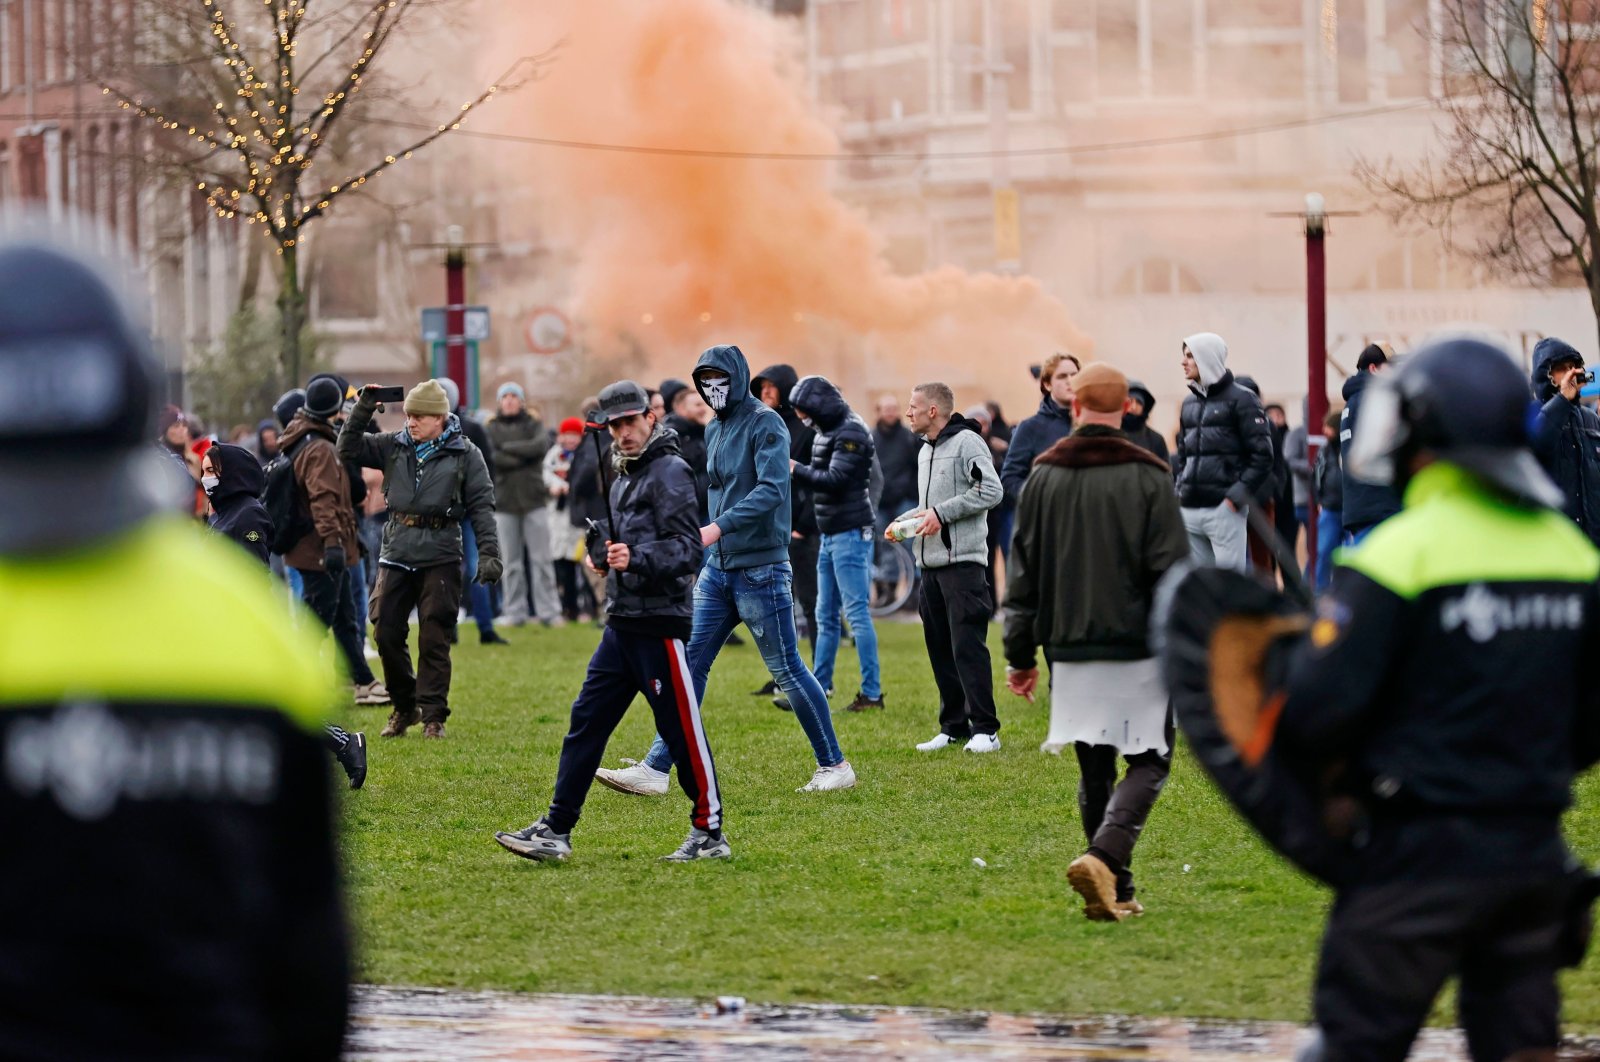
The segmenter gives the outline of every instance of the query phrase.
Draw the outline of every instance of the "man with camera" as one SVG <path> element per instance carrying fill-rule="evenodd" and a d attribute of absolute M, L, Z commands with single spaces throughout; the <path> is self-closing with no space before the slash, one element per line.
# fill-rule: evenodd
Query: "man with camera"
<path fill-rule="evenodd" d="M 494 491 L 482 452 L 465 437 L 444 390 L 435 380 L 424 381 L 406 395 L 401 387 L 364 387 L 337 441 L 340 460 L 383 470 L 389 516 L 383 531 L 378 580 L 373 596 L 376 641 L 394 710 L 380 736 L 399 737 L 414 723 L 423 722 L 425 738 L 444 738 L 451 672 L 450 646 L 462 594 L 463 520 L 471 521 L 478 547 L 478 581 L 489 585 L 501 578 L 502 566 L 494 517 Z M 403 395 L 406 427 L 394 433 L 371 435 L 365 431 L 380 402 L 399 401 Z M 410 614 L 415 608 L 419 621 L 419 659 L 414 674 L 408 644 Z"/>
<path fill-rule="evenodd" d="M 1583 386 L 1595 379 L 1586 369 L 1581 354 L 1566 342 L 1549 336 L 1535 346 L 1533 356 L 1533 386 L 1541 404 L 1533 432 L 1533 446 L 1541 464 L 1560 487 L 1565 497 L 1564 511 L 1575 520 L 1593 542 L 1600 546 L 1600 416 L 1579 401 Z"/>
<path fill-rule="evenodd" d="M 574 706 L 562 749 L 553 799 L 545 816 L 521 831 L 496 833 L 496 842 L 516 855 L 535 860 L 563 860 L 571 853 L 570 834 L 578 819 L 610 736 L 637 695 L 644 695 L 653 712 L 658 732 L 680 767 L 678 778 L 691 803 L 691 830 L 682 845 L 663 860 L 677 862 L 727 857 L 732 853 L 721 831 L 720 793 L 684 645 L 692 630 L 694 579 L 702 558 L 693 473 L 680 455 L 677 434 L 659 421 L 643 386 L 624 379 L 601 391 L 598 419 L 610 432 L 617 478 L 611 487 L 610 537 L 591 545 L 584 564 L 606 573 L 607 623 Z"/>

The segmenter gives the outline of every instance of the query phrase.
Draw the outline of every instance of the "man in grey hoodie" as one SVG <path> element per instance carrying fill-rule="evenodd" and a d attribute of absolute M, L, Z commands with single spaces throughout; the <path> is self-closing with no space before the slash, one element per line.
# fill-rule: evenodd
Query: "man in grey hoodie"
<path fill-rule="evenodd" d="M 918 507 L 897 519 L 919 518 L 913 552 L 923 575 L 920 609 L 926 643 L 940 697 L 940 734 L 916 746 L 920 751 L 935 752 L 960 739 L 970 753 L 999 750 L 999 725 L 993 697 L 993 674 L 986 638 L 995 603 L 987 580 L 988 542 L 987 512 L 1000 504 L 1004 494 L 989 447 L 973 422 L 954 412 L 954 394 L 945 383 L 926 383 L 914 388 L 907 410 L 907 422 L 924 444 L 918 455 Z"/>
<path fill-rule="evenodd" d="M 1258 496 L 1272 474 L 1275 458 L 1271 431 L 1258 396 L 1237 382 L 1226 366 L 1227 346 L 1221 337 L 1213 333 L 1199 333 L 1184 339 L 1182 364 L 1191 394 L 1184 398 L 1174 464 L 1178 495 L 1195 562 L 1243 571 L 1248 568 L 1245 508 Z"/>

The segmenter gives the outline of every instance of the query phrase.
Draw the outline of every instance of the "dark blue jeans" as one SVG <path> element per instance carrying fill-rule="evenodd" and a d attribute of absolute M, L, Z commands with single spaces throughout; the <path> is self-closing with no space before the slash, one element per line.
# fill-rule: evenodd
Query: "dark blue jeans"
<path fill-rule="evenodd" d="M 702 570 L 695 589 L 693 633 L 687 652 L 697 702 L 702 703 L 711 667 L 730 633 L 742 621 L 749 630 L 776 684 L 787 696 L 821 766 L 836 766 L 844 760 L 833 728 L 829 706 L 821 686 L 800 657 L 793 616 L 792 573 L 788 562 L 726 572 L 707 563 Z M 644 762 L 658 771 L 668 771 L 673 763 L 672 755 L 658 733 Z"/>
<path fill-rule="evenodd" d="M 470 612 L 481 634 L 493 630 L 493 611 L 489 587 L 476 582 L 478 566 L 478 553 L 475 531 L 470 520 L 462 520 L 464 572 Z"/>

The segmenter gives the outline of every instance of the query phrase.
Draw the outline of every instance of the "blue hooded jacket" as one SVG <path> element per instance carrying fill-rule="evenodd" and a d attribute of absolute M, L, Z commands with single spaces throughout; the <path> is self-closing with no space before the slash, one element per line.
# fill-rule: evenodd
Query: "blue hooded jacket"
<path fill-rule="evenodd" d="M 790 438 L 782 417 L 750 393 L 751 375 L 747 360 L 737 346 L 723 345 L 707 349 L 696 362 L 694 384 L 703 398 L 707 396 L 701 376 L 702 370 L 717 369 L 731 376 L 728 399 L 706 431 L 709 519 L 721 529 L 722 537 L 708 552 L 708 563 L 723 571 L 745 569 L 787 561 L 791 533 Z"/>

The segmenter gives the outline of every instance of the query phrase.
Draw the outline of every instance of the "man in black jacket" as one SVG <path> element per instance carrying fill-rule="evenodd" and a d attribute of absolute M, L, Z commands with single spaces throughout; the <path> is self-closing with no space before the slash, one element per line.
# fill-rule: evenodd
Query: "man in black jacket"
<path fill-rule="evenodd" d="M 679 454 L 676 434 L 659 423 L 644 387 L 627 380 L 608 385 L 601 393 L 599 416 L 610 432 L 618 477 L 611 490 L 615 537 L 606 541 L 608 622 L 571 713 L 571 723 L 562 748 L 553 800 L 545 816 L 520 831 L 495 833 L 496 842 L 516 855 L 535 860 L 562 860 L 571 854 L 570 839 L 610 736 L 637 695 L 643 694 L 652 709 L 658 731 L 679 766 L 678 778 L 691 803 L 691 830 L 680 848 L 663 859 L 678 862 L 731 856 L 731 849 L 722 834 L 720 794 L 684 647 L 692 629 L 693 589 L 702 556 L 692 473 Z"/>
<path fill-rule="evenodd" d="M 1121 429 L 1132 441 L 1165 462 L 1169 460 L 1169 449 L 1166 441 L 1160 432 L 1151 427 L 1148 422 L 1156 403 L 1153 393 L 1138 380 L 1129 379 L 1129 408 L 1123 415 Z"/>
<path fill-rule="evenodd" d="M 1547 337 L 1534 347 L 1532 376 L 1535 393 L 1541 403 L 1533 434 L 1533 448 L 1542 465 L 1566 495 L 1565 510 L 1595 543 L 1600 544 L 1600 416 L 1580 403 L 1585 368 L 1582 354 L 1559 338 Z"/>
<path fill-rule="evenodd" d="M 1227 346 L 1215 333 L 1200 333 L 1183 340 L 1183 367 L 1192 393 L 1184 399 L 1175 465 L 1178 494 L 1195 562 L 1243 571 L 1248 565 L 1245 510 L 1272 476 L 1274 453 L 1271 435 L 1259 398 L 1237 382 L 1226 366 Z"/>
<path fill-rule="evenodd" d="M 1348 468 L 1341 468 L 1344 495 L 1343 524 L 1343 542 L 1348 545 L 1358 544 L 1379 523 L 1400 511 L 1402 503 L 1397 492 L 1391 486 L 1368 482 L 1350 474 Z M 1342 393 L 1346 405 L 1341 416 L 1340 436 L 1341 452 L 1348 454 L 1356 432 L 1364 393 L 1373 382 L 1373 378 L 1387 369 L 1391 355 L 1381 345 L 1371 343 L 1358 357 L 1356 374 L 1344 383 Z"/>
<path fill-rule="evenodd" d="M 902 403 L 891 394 L 879 398 L 877 405 L 877 420 L 873 430 L 873 440 L 883 477 L 883 486 L 876 501 L 878 514 L 876 529 L 880 536 L 896 515 L 916 507 L 917 493 L 917 454 L 920 445 L 916 437 L 904 423 Z"/>
<path fill-rule="evenodd" d="M 842 628 L 842 616 L 848 616 L 860 666 L 861 688 L 846 710 L 854 712 L 885 707 L 881 688 L 876 636 L 870 609 L 871 579 L 875 543 L 874 516 L 869 487 L 874 449 L 872 435 L 864 421 L 852 411 L 833 384 L 822 376 L 808 376 L 799 381 L 790 393 L 789 402 L 804 423 L 817 429 L 809 463 L 790 460 L 795 484 L 807 487 L 813 492 L 815 513 L 821 537 L 818 566 L 819 587 L 816 613 L 819 626 L 813 657 L 813 672 L 825 690 L 833 688 L 833 671 Z"/>
<path fill-rule="evenodd" d="M 694 476 L 699 516 L 701 526 L 709 522 L 708 495 L 709 489 L 708 456 L 705 439 L 706 427 L 714 416 L 696 389 L 677 380 L 670 379 L 662 383 L 661 393 L 669 411 L 665 425 L 677 433 L 682 458 L 688 463 Z"/>
<path fill-rule="evenodd" d="M 789 554 L 793 577 L 793 597 L 806 621 L 806 634 L 815 655 L 818 631 L 816 612 L 818 581 L 819 534 L 811 489 L 796 481 L 791 487 L 791 538 Z M 750 391 L 756 398 L 782 416 L 789 432 L 791 461 L 810 462 L 815 432 L 801 421 L 789 403 L 789 396 L 799 378 L 792 366 L 780 363 L 769 367 L 751 379 Z M 758 694 L 775 694 L 777 686 L 769 681 Z"/>
<path fill-rule="evenodd" d="M 1039 382 L 1042 398 L 1037 412 L 1021 421 L 1013 432 L 1005 451 L 1000 477 L 1009 502 L 1014 505 L 1031 471 L 1035 460 L 1058 441 L 1067 437 L 1073 430 L 1072 406 L 1074 378 L 1082 368 L 1075 355 L 1057 352 L 1047 358 L 1041 367 Z"/>

